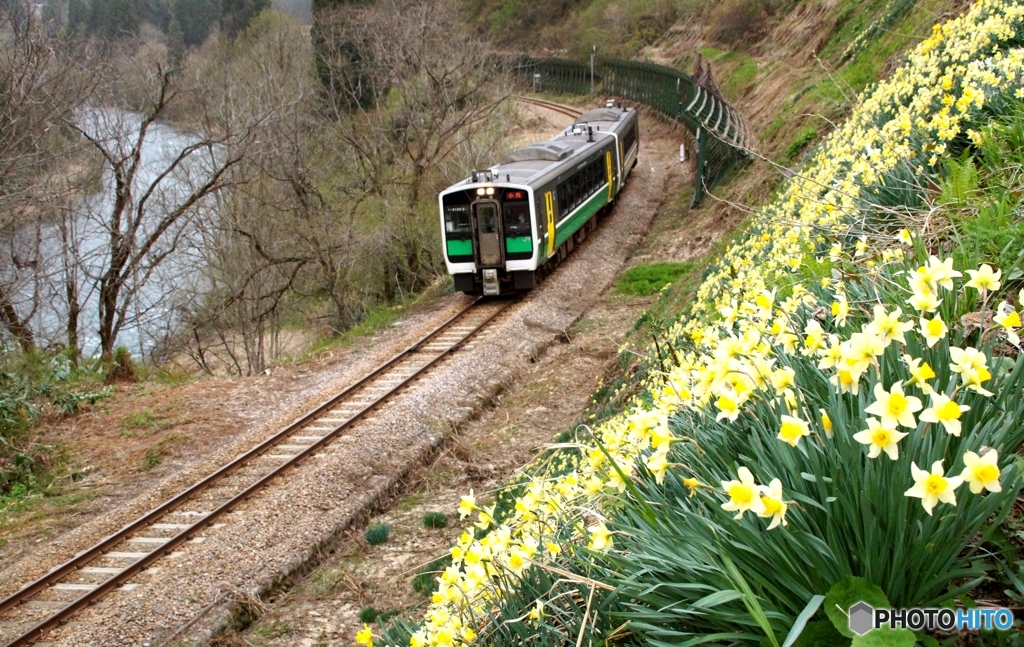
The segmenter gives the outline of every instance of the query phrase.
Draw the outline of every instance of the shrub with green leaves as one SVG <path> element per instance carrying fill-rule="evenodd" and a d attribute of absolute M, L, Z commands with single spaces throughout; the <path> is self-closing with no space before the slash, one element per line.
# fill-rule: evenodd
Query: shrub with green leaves
<path fill-rule="evenodd" d="M 442 512 L 438 512 L 430 512 L 423 514 L 422 523 L 425 528 L 437 529 L 446 527 L 448 522 L 448 518 L 446 514 Z"/>
<path fill-rule="evenodd" d="M 387 524 L 378 524 L 370 527 L 365 531 L 364 536 L 365 540 L 371 545 L 379 545 L 385 543 L 389 538 L 391 530 L 391 526 Z"/>

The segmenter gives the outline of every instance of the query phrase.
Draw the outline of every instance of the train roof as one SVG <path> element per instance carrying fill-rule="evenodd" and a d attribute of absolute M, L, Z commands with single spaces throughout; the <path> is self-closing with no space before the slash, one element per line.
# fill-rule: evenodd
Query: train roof
<path fill-rule="evenodd" d="M 620 136 L 630 121 L 629 116 L 635 117 L 635 109 L 600 108 L 584 112 L 560 135 L 550 140 L 529 144 L 506 155 L 499 163 L 487 170 L 493 175 L 492 181 L 524 185 L 532 184 L 561 164 L 587 154 L 589 150 L 600 145 L 610 131 Z M 473 178 L 468 178 L 450 188 L 474 184 Z M 594 130 L 594 142 L 588 141 L 588 126 Z"/>

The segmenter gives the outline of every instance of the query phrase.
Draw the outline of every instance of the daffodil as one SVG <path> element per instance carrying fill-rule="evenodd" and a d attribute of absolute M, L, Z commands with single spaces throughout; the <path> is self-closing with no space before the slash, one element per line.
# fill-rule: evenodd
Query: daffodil
<path fill-rule="evenodd" d="M 767 518 L 771 517 L 772 521 L 767 529 L 770 530 L 775 528 L 780 525 L 784 526 L 788 525 L 785 516 L 788 509 L 788 505 L 783 499 L 782 485 L 780 479 L 776 478 L 770 482 L 768 486 L 761 486 L 760 489 L 763 508 L 761 512 L 757 513 L 759 517 Z"/>
<path fill-rule="evenodd" d="M 1019 346 L 1020 339 L 1015 329 L 1022 327 L 1021 317 L 1007 302 L 1002 302 L 999 306 L 997 314 L 993 318 L 995 322 L 1003 328 L 1008 340 L 1011 344 Z"/>
<path fill-rule="evenodd" d="M 892 313 L 887 313 L 885 307 L 877 303 L 873 309 L 874 318 L 865 328 L 865 332 L 876 335 L 882 338 L 885 345 L 895 341 L 905 343 L 904 333 L 913 328 L 913 323 L 901 321 L 902 309 L 896 308 Z"/>
<path fill-rule="evenodd" d="M 645 464 L 649 471 L 655 476 L 655 480 L 658 485 L 663 484 L 665 475 L 669 464 L 667 456 L 670 445 L 665 444 L 645 459 Z"/>
<path fill-rule="evenodd" d="M 825 431 L 826 437 L 831 439 L 833 435 L 833 424 L 827 412 L 823 409 L 819 408 L 819 410 L 822 427 Z"/>
<path fill-rule="evenodd" d="M 950 258 L 940 261 L 934 256 L 930 256 L 927 267 L 928 273 L 933 284 L 940 286 L 947 290 L 953 290 L 953 284 L 952 279 L 962 277 L 962 273 L 953 269 L 953 259 Z"/>
<path fill-rule="evenodd" d="M 932 406 L 924 410 L 919 416 L 922 421 L 942 424 L 946 431 L 952 435 L 960 437 L 962 428 L 960 419 L 961 413 L 970 410 L 969 406 L 959 405 L 946 395 L 932 391 L 930 395 L 932 402 Z"/>
<path fill-rule="evenodd" d="M 727 394 L 723 394 L 718 397 L 715 404 L 719 411 L 716 417 L 717 420 L 725 419 L 731 422 L 735 421 L 738 417 L 740 412 L 740 408 L 735 398 Z"/>
<path fill-rule="evenodd" d="M 888 392 L 881 383 L 876 383 L 873 391 L 876 398 L 875 402 L 865 409 L 865 412 L 880 417 L 882 426 L 894 428 L 898 425 L 913 428 L 918 426 L 913 413 L 921 410 L 923 405 L 918 397 L 905 395 L 902 386 L 902 382 L 896 382 Z"/>
<path fill-rule="evenodd" d="M 971 492 L 975 494 L 980 494 L 984 488 L 991 492 L 1001 492 L 1001 486 L 999 481 L 1000 471 L 998 464 L 998 454 L 996 450 L 992 449 L 980 456 L 972 451 L 967 451 L 963 458 L 965 467 L 960 477 L 969 484 Z"/>
<path fill-rule="evenodd" d="M 905 492 L 905 496 L 922 499 L 922 504 L 926 512 L 930 515 L 938 501 L 956 506 L 955 489 L 963 483 L 963 477 L 944 477 L 943 460 L 934 461 L 930 472 L 919 468 L 912 462 L 911 470 L 915 485 Z"/>
<path fill-rule="evenodd" d="M 911 233 L 908 228 L 904 228 L 897 234 L 897 240 L 904 244 L 909 245 L 913 245 L 913 239 Z"/>
<path fill-rule="evenodd" d="M 758 488 L 750 471 L 745 467 L 739 467 L 738 472 L 739 480 L 722 481 L 721 486 L 729 497 L 729 501 L 721 505 L 722 509 L 731 512 L 737 512 L 735 519 L 740 519 L 745 511 L 749 510 L 760 515 L 764 510 L 764 505 L 758 493 Z"/>
<path fill-rule="evenodd" d="M 845 295 L 839 295 L 836 301 L 833 302 L 831 306 L 831 312 L 835 320 L 836 326 L 844 326 L 849 315 L 850 309 Z"/>
<path fill-rule="evenodd" d="M 919 320 L 921 334 L 924 336 L 928 347 L 930 348 L 947 335 L 948 328 L 938 313 L 933 319 L 927 319 L 923 317 Z"/>
<path fill-rule="evenodd" d="M 602 552 L 609 550 L 613 547 L 613 539 L 612 534 L 608 529 L 604 523 L 599 523 L 588 527 L 587 529 L 590 534 L 590 539 L 588 545 L 591 549 Z"/>
<path fill-rule="evenodd" d="M 867 418 L 868 428 L 853 435 L 854 440 L 869 447 L 869 458 L 876 458 L 884 451 L 891 460 L 897 460 L 899 456 L 898 442 L 908 435 L 907 433 L 898 431 L 895 425 L 886 426 L 876 418 Z"/>
<path fill-rule="evenodd" d="M 366 624 L 364 624 L 363 628 L 356 633 L 355 642 L 358 645 L 362 645 L 366 647 L 373 647 L 373 636 L 371 628 Z"/>
<path fill-rule="evenodd" d="M 797 417 L 786 415 L 781 415 L 781 425 L 778 438 L 791 445 L 795 448 L 802 437 L 809 435 L 810 431 L 809 424 L 805 421 Z"/>
<path fill-rule="evenodd" d="M 908 302 L 913 308 L 921 312 L 934 312 L 943 301 L 937 298 L 936 294 L 930 290 L 925 292 L 914 291 Z"/>
<path fill-rule="evenodd" d="M 530 621 L 537 622 L 544 618 L 545 615 L 544 610 L 544 605 L 542 601 L 538 599 L 535 603 L 534 607 L 530 610 L 528 617 Z"/>
<path fill-rule="evenodd" d="M 683 485 L 690 489 L 689 497 L 692 498 L 695 496 L 698 488 L 704 487 L 697 478 L 693 477 L 688 477 L 683 479 Z"/>
<path fill-rule="evenodd" d="M 960 375 L 963 383 L 969 388 L 983 395 L 989 396 L 994 395 L 982 387 L 982 383 L 991 379 L 991 374 L 987 368 L 986 357 L 983 352 L 973 347 L 963 348 L 952 346 L 948 349 L 952 360 L 950 368 Z"/>
<path fill-rule="evenodd" d="M 924 393 L 930 393 L 933 389 L 928 380 L 935 378 L 936 374 L 927 362 L 923 362 L 921 358 L 913 358 L 908 355 L 904 354 L 903 359 L 912 378 L 906 382 L 908 386 L 914 385 L 921 389 Z"/>
<path fill-rule="evenodd" d="M 465 518 L 472 514 L 476 507 L 476 501 L 472 488 L 470 494 L 462 496 L 461 499 L 458 510 L 459 510 L 460 518 Z"/>
<path fill-rule="evenodd" d="M 1000 286 L 1001 270 L 994 270 L 989 264 L 984 264 L 977 270 L 966 270 L 972 279 L 966 283 L 966 287 L 971 287 L 981 291 L 996 291 Z"/>

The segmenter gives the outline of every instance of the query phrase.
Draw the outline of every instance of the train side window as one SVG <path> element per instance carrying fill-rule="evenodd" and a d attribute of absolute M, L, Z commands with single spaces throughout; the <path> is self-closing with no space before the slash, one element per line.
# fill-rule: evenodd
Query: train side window
<path fill-rule="evenodd" d="M 460 234 L 471 235 L 472 231 L 469 209 L 469 205 L 447 205 L 445 213 L 445 230 L 447 234 Z"/>

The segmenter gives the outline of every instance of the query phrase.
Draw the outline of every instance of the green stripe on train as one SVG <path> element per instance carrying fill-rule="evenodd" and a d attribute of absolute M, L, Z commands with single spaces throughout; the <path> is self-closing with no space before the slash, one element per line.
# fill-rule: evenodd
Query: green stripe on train
<path fill-rule="evenodd" d="M 473 249 L 472 240 L 466 239 L 464 240 L 448 240 L 446 249 L 448 256 L 456 256 L 473 255 Z"/>
<path fill-rule="evenodd" d="M 557 227 L 556 236 L 556 247 L 560 245 L 574 233 L 601 208 L 608 202 L 607 193 L 607 187 L 604 187 L 593 196 L 566 221 Z"/>
<path fill-rule="evenodd" d="M 531 237 L 527 236 L 523 237 L 514 237 L 506 238 L 506 253 L 529 252 L 533 250 Z"/>

